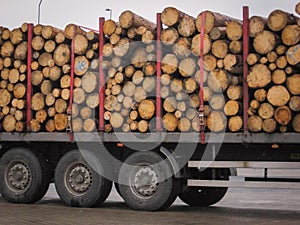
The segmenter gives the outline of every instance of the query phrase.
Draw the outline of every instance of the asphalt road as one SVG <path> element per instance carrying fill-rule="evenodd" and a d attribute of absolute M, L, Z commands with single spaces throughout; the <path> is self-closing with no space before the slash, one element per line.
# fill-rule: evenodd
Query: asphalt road
<path fill-rule="evenodd" d="M 300 190 L 277 189 L 252 189 L 234 188 L 230 189 L 224 198 L 217 204 L 211 207 L 203 208 L 193 208 L 186 205 L 177 199 L 173 205 L 165 211 L 159 212 L 141 212 L 130 210 L 118 195 L 114 189 L 108 199 L 101 207 L 95 208 L 73 208 L 63 205 L 57 195 L 54 186 L 51 185 L 48 192 L 44 198 L 38 203 L 29 205 L 9 204 L 0 197 L 0 225 L 21 225 L 42 224 L 81 225 L 104 224 L 141 225 L 148 224 L 165 225 L 180 224 L 189 225 L 196 224 L 231 225 L 236 224 L 267 225 L 274 224 L 287 225 L 291 224 L 296 225 L 300 225 Z"/>

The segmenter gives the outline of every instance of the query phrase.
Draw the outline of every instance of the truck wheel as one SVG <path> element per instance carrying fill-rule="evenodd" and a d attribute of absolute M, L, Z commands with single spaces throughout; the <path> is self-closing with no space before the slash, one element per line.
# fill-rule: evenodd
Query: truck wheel
<path fill-rule="evenodd" d="M 122 197 L 120 192 L 119 183 L 115 182 L 114 181 L 114 186 L 116 190 L 120 197 Z"/>
<path fill-rule="evenodd" d="M 112 182 L 106 179 L 96 172 L 85 160 L 82 155 L 80 151 L 74 150 L 65 154 L 59 161 L 56 167 L 55 172 L 55 184 L 57 192 L 60 197 L 65 204 L 70 206 L 81 207 L 89 207 L 96 206 L 104 202 L 108 196 L 111 190 L 112 186 Z M 95 161 L 92 162 L 99 167 L 103 168 L 102 167 L 101 163 L 90 153 L 88 151 L 84 154 Z"/>
<path fill-rule="evenodd" d="M 25 148 L 13 148 L 7 152 L 3 155 L 0 161 L 0 191 L 3 198 L 9 202 L 16 203 L 21 203 L 26 204 L 35 202 L 41 199 L 45 194 L 48 190 L 51 178 L 51 173 L 50 168 L 42 156 L 40 156 Z"/>
<path fill-rule="evenodd" d="M 133 154 L 126 159 L 123 166 L 121 167 L 119 175 L 119 182 L 120 180 L 119 189 L 121 195 L 129 207 L 136 210 L 151 211 L 155 211 L 164 209 L 168 207 L 173 203 L 180 191 L 181 183 L 179 179 L 175 179 L 171 174 L 172 172 L 169 163 L 161 163 L 164 159 L 159 155 L 153 152 L 139 152 Z M 131 165 L 129 169 L 127 165 Z"/>
<path fill-rule="evenodd" d="M 205 207 L 208 206 L 215 204 L 221 200 L 225 195 L 227 191 L 228 187 L 190 187 L 185 184 L 184 183 L 182 190 L 182 191 L 179 195 L 179 197 L 182 201 L 191 206 Z M 193 172 L 192 178 L 203 179 L 213 179 L 212 176 L 212 170 L 210 169 L 206 169 L 208 170 L 202 172 L 196 171 Z M 230 170 L 228 169 L 216 169 L 215 171 L 215 175 L 216 175 L 215 179 L 220 180 L 228 180 L 230 175 Z"/>

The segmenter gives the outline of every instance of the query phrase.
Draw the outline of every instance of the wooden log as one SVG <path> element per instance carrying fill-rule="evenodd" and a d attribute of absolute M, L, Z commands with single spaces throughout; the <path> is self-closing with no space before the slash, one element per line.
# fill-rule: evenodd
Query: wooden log
<path fill-rule="evenodd" d="M 44 50 L 47 52 L 51 53 L 55 50 L 56 46 L 56 45 L 55 41 L 51 40 L 47 40 L 44 45 Z"/>
<path fill-rule="evenodd" d="M 122 28 L 127 29 L 131 27 L 137 28 L 140 26 L 144 26 L 147 30 L 151 30 L 154 31 L 156 27 L 156 25 L 155 24 L 140 16 L 132 12 L 132 11 L 127 10 L 123 12 L 122 12 L 120 16 L 119 17 L 119 24 Z"/>
<path fill-rule="evenodd" d="M 230 117 L 230 118 L 228 122 L 228 127 L 231 132 L 236 132 L 240 131 L 243 125 L 243 122 L 241 116 L 234 116 Z"/>
<path fill-rule="evenodd" d="M 154 115 L 155 111 L 155 105 L 153 101 L 148 99 L 141 101 L 140 105 L 139 103 L 138 111 L 141 118 L 147 120 L 151 119 Z"/>
<path fill-rule="evenodd" d="M 116 56 L 122 57 L 126 55 L 129 50 L 130 46 L 130 39 L 126 38 L 123 38 L 114 46 L 113 51 Z"/>
<path fill-rule="evenodd" d="M 274 113 L 274 107 L 269 103 L 263 103 L 259 106 L 258 111 L 258 115 L 263 119 L 269 119 L 273 117 Z"/>
<path fill-rule="evenodd" d="M 272 51 L 268 53 L 267 56 L 268 62 L 272 63 L 276 62 L 276 61 L 278 58 L 278 53 L 277 55 L 276 51 Z"/>
<path fill-rule="evenodd" d="M 175 97 L 168 97 L 164 100 L 163 104 L 163 108 L 166 112 L 171 113 L 175 111 L 177 107 L 177 101 Z"/>
<path fill-rule="evenodd" d="M 249 87 L 252 88 L 261 88 L 267 86 L 271 81 L 271 73 L 267 66 L 266 66 L 262 64 L 255 64 L 250 70 L 250 72 L 247 77 L 247 82 Z"/>
<path fill-rule="evenodd" d="M 110 123 L 113 128 L 119 128 L 123 125 L 124 119 L 122 115 L 119 113 L 115 112 L 111 114 Z"/>
<path fill-rule="evenodd" d="M 209 33 L 210 38 L 214 41 L 220 39 L 224 39 L 226 36 L 226 27 L 213 27 Z"/>
<path fill-rule="evenodd" d="M 204 69 L 207 71 L 212 71 L 216 69 L 217 65 L 217 60 L 215 56 L 211 54 L 206 54 L 204 57 L 203 62 L 204 60 Z M 198 81 L 201 79 L 197 79 Z"/>
<path fill-rule="evenodd" d="M 38 111 L 35 113 L 35 119 L 40 123 L 44 123 L 46 121 L 47 117 L 47 112 L 43 109 Z"/>
<path fill-rule="evenodd" d="M 168 74 L 172 74 L 177 70 L 178 66 L 178 61 L 177 57 L 173 54 L 167 54 L 163 57 L 162 61 L 161 68 L 163 72 L 164 73 Z"/>
<path fill-rule="evenodd" d="M 104 23 L 103 28 L 103 33 L 108 36 L 110 36 L 115 32 L 117 24 L 116 23 L 116 22 L 110 19 L 108 21 L 107 19 Z"/>
<path fill-rule="evenodd" d="M 194 36 L 192 40 L 191 49 L 192 53 L 197 56 L 200 56 L 200 42 L 201 36 L 202 35 L 198 34 Z M 211 49 L 212 44 L 210 38 L 207 34 L 204 34 L 204 41 L 203 39 L 204 46 L 203 53 L 204 55 L 208 53 Z"/>
<path fill-rule="evenodd" d="M 260 106 L 260 102 L 255 99 L 254 99 L 250 101 L 250 108 L 255 110 L 259 108 Z"/>
<path fill-rule="evenodd" d="M 79 104 L 83 103 L 85 100 L 86 99 L 84 90 L 81 88 L 75 88 L 73 92 L 73 99 L 74 103 Z"/>
<path fill-rule="evenodd" d="M 57 131 L 61 131 L 66 129 L 68 122 L 67 116 L 66 114 L 58 113 L 56 114 L 55 114 L 54 118 L 55 128 Z"/>
<path fill-rule="evenodd" d="M 235 54 L 239 54 L 242 53 L 243 49 L 242 41 L 240 41 L 234 40 L 236 41 L 231 41 L 229 45 L 229 49 L 231 53 Z"/>
<path fill-rule="evenodd" d="M 77 54 L 84 54 L 86 52 L 88 45 L 88 40 L 85 35 L 81 34 L 76 34 L 74 38 L 74 53 Z"/>
<path fill-rule="evenodd" d="M 155 38 L 155 35 L 153 31 L 148 30 L 142 35 L 142 39 L 141 39 L 144 44 L 151 44 Z"/>
<path fill-rule="evenodd" d="M 33 132 L 37 132 L 40 131 L 41 127 L 41 125 L 39 121 L 35 119 L 32 119 L 30 122 L 31 131 Z"/>
<path fill-rule="evenodd" d="M 243 90 L 242 86 L 236 85 L 230 85 L 227 89 L 226 91 L 227 95 L 228 98 L 232 100 L 241 100 L 243 96 Z"/>
<path fill-rule="evenodd" d="M 175 93 L 181 92 L 183 89 L 183 83 L 182 79 L 180 79 L 174 78 L 171 83 L 170 86 L 171 91 Z"/>
<path fill-rule="evenodd" d="M 182 132 L 187 132 L 189 131 L 191 127 L 191 123 L 190 120 L 184 117 L 182 118 L 180 118 L 178 122 L 178 130 Z"/>
<path fill-rule="evenodd" d="M 260 59 L 260 55 L 259 54 L 251 53 L 249 55 L 248 53 L 247 60 L 248 65 L 252 66 L 252 65 L 256 64 L 259 60 Z"/>
<path fill-rule="evenodd" d="M 3 125 L 3 129 L 7 132 L 13 132 L 15 130 L 16 120 L 14 116 L 9 114 L 4 117 L 2 125 Z"/>
<path fill-rule="evenodd" d="M 31 109 L 35 111 L 42 110 L 44 108 L 45 104 L 45 98 L 43 94 L 38 92 L 36 93 L 32 96 L 31 103 Z"/>
<path fill-rule="evenodd" d="M 276 59 L 276 67 L 280 69 L 284 69 L 287 65 L 288 64 L 286 56 L 283 55 L 283 56 L 278 57 L 277 61 Z"/>
<path fill-rule="evenodd" d="M 142 88 L 144 87 L 137 87 L 135 92 L 134 95 L 134 100 L 138 103 L 139 103 L 143 100 L 147 98 L 147 95 L 144 89 Z"/>
<path fill-rule="evenodd" d="M 52 81 L 48 80 L 43 80 L 41 84 L 40 91 L 41 89 L 41 93 L 45 95 L 45 96 L 51 93 L 53 88 Z"/>
<path fill-rule="evenodd" d="M 205 11 L 206 15 L 204 27 L 204 32 L 207 34 L 211 31 L 213 27 L 225 27 L 227 23 L 228 23 L 231 21 L 238 21 L 238 20 L 219 13 L 214 12 L 210 11 Z M 197 17 L 196 22 L 196 27 L 199 33 L 201 33 L 202 21 L 202 14 L 205 12 L 201 12 Z"/>
<path fill-rule="evenodd" d="M 172 131 L 171 132 L 176 130 L 178 126 L 178 120 L 174 114 L 172 113 L 168 113 L 164 114 L 164 115 L 162 119 L 163 123 L 163 127 L 168 131 Z"/>
<path fill-rule="evenodd" d="M 95 107 L 99 106 L 99 94 L 97 93 L 93 93 L 89 94 L 86 98 L 86 101 L 85 102 L 88 107 L 92 109 L 97 108 Z"/>
<path fill-rule="evenodd" d="M 284 70 L 280 69 L 277 69 L 273 71 L 272 74 L 272 82 L 275 84 L 283 84 L 286 80 L 286 74 Z"/>
<path fill-rule="evenodd" d="M 180 61 L 179 66 L 179 73 L 184 77 L 189 77 L 193 75 L 196 69 L 196 63 L 195 59 L 194 59 L 190 57 L 186 58 L 184 58 L 184 59 Z"/>
<path fill-rule="evenodd" d="M 298 25 L 289 25 L 285 27 L 284 28 L 281 34 L 281 38 L 283 43 L 284 44 L 288 46 L 292 46 L 298 44 L 300 40 L 300 29 Z"/>
<path fill-rule="evenodd" d="M 281 106 L 277 108 L 276 109 L 274 113 L 274 118 L 277 122 L 278 124 L 283 125 L 288 125 L 289 121 L 290 122 L 292 118 L 291 109 L 290 111 L 289 107 L 285 106 Z"/>
<path fill-rule="evenodd" d="M 55 98 L 52 93 L 50 93 L 46 96 L 45 100 L 45 104 L 48 106 L 50 106 L 54 105 L 55 101 Z"/>
<path fill-rule="evenodd" d="M 240 102 L 234 100 L 231 100 L 227 101 L 224 107 L 224 112 L 226 116 L 233 116 L 237 115 L 240 111 L 241 110 L 241 106 Z"/>
<path fill-rule="evenodd" d="M 212 96 L 209 102 L 210 106 L 213 110 L 220 110 L 224 108 L 225 102 L 224 96 L 219 94 L 216 94 Z"/>
<path fill-rule="evenodd" d="M 287 60 L 289 64 L 293 66 L 296 65 L 300 62 L 300 44 L 296 44 L 298 45 L 291 46 L 290 49 L 289 47 L 286 53 Z"/>
<path fill-rule="evenodd" d="M 253 46 L 256 52 L 263 55 L 268 53 L 274 49 L 277 43 L 277 41 L 274 33 L 270 31 L 266 30 L 264 30 L 256 35 L 253 41 Z"/>
<path fill-rule="evenodd" d="M 263 120 L 262 126 L 262 130 L 265 132 L 269 133 L 273 133 L 276 129 L 277 125 L 276 121 L 272 118 L 268 118 L 270 119 Z"/>
<path fill-rule="evenodd" d="M 85 120 L 91 118 L 92 114 L 93 114 L 92 109 L 86 106 L 80 109 L 80 114 L 82 118 L 83 119 Z"/>
<path fill-rule="evenodd" d="M 241 23 L 238 21 L 231 21 L 226 24 L 226 30 L 227 38 L 232 41 L 236 41 L 241 39 L 243 34 L 243 32 L 242 23 Z"/>
<path fill-rule="evenodd" d="M 20 43 L 24 40 L 24 34 L 20 28 L 17 28 L 13 29 L 10 33 L 10 40 L 12 44 L 16 45 Z"/>
<path fill-rule="evenodd" d="M 177 29 L 176 29 L 172 27 L 169 27 L 165 29 L 161 32 L 161 40 L 164 45 L 168 46 L 172 45 L 176 42 L 179 37 L 179 33 L 178 33 Z"/>
<path fill-rule="evenodd" d="M 259 16 L 252 16 L 249 20 L 249 36 L 251 37 L 255 37 L 256 35 L 264 30 L 266 30 L 265 29 L 267 25 L 267 19 Z"/>
<path fill-rule="evenodd" d="M 118 93 L 120 93 L 122 88 L 121 87 L 121 86 L 117 84 L 115 85 L 111 88 L 111 94 L 116 96 L 120 94 Z"/>
<path fill-rule="evenodd" d="M 190 50 L 191 44 L 191 43 L 190 39 L 184 37 L 180 37 L 172 47 L 172 52 L 179 58 L 184 58 L 189 56 L 191 52 Z"/>
<path fill-rule="evenodd" d="M 242 57 L 241 55 L 233 54 L 227 54 L 224 58 L 224 68 L 228 71 L 233 74 L 242 74 L 242 66 L 243 60 L 242 62 Z"/>
<path fill-rule="evenodd" d="M 285 87 L 281 85 L 275 85 L 277 86 L 273 86 L 268 90 L 267 97 L 268 101 L 274 106 L 283 106 L 287 104 L 290 99 L 290 94 L 286 88 L 287 87 Z"/>
<path fill-rule="evenodd" d="M 259 102 L 264 102 L 266 100 L 267 96 L 267 92 L 266 90 L 261 88 L 262 89 L 259 89 L 255 90 L 254 95 L 254 99 Z"/>
<path fill-rule="evenodd" d="M 294 131 L 299 132 L 300 132 L 300 114 L 297 114 L 294 118 L 292 124 L 292 128 L 293 126 Z"/>
<path fill-rule="evenodd" d="M 230 78 L 228 74 L 223 70 L 219 70 L 221 71 L 211 71 L 209 76 L 208 79 L 208 85 L 214 92 L 219 93 L 226 90 L 230 83 Z"/>
<path fill-rule="evenodd" d="M 65 40 L 65 36 L 63 32 L 62 31 L 58 32 L 55 36 L 54 39 L 57 44 L 62 44 Z"/>
<path fill-rule="evenodd" d="M 145 78 L 144 79 L 142 85 L 142 86 L 145 91 L 145 92 L 150 93 L 154 91 L 156 86 L 156 79 L 153 77 L 147 77 Z"/>
<path fill-rule="evenodd" d="M 19 43 L 17 47 L 15 48 L 14 57 L 15 60 L 25 60 L 27 56 L 27 43 L 28 42 L 24 41 L 20 43 Z"/>
<path fill-rule="evenodd" d="M 300 74 L 294 74 L 296 75 L 289 76 L 286 81 L 286 85 L 290 93 L 294 95 L 300 95 Z"/>
<path fill-rule="evenodd" d="M 70 56 L 71 54 L 69 46 L 66 44 L 62 44 L 58 45 L 53 54 L 53 59 L 54 61 L 57 66 L 62 66 L 70 62 Z"/>
<path fill-rule="evenodd" d="M 54 106 L 57 113 L 65 113 L 67 109 L 67 102 L 65 100 L 61 99 L 57 99 L 55 102 L 55 105 Z"/>
<path fill-rule="evenodd" d="M 197 83 L 194 78 L 190 77 L 186 79 L 185 79 L 183 83 L 183 88 L 185 92 L 190 94 L 191 93 L 195 92 L 198 87 Z"/>
<path fill-rule="evenodd" d="M 137 130 L 138 128 L 139 132 L 143 133 L 147 132 L 147 131 L 149 128 L 149 124 L 146 120 L 143 120 L 139 121 L 137 125 Z"/>
<path fill-rule="evenodd" d="M 155 74 L 156 70 L 156 64 L 153 62 L 146 62 L 144 66 L 143 67 L 143 71 L 146 77 L 147 76 L 153 76 Z"/>
<path fill-rule="evenodd" d="M 196 30 L 195 23 L 195 18 L 191 17 L 187 15 L 184 15 L 180 20 L 178 26 L 178 32 L 181 36 L 185 37 L 189 37 L 193 35 L 194 34 Z"/>
<path fill-rule="evenodd" d="M 222 111 L 212 111 L 207 117 L 207 126 L 210 131 L 215 132 L 220 132 L 226 129 L 226 117 Z"/>
<path fill-rule="evenodd" d="M 4 107 L 8 105 L 10 103 L 11 99 L 11 95 L 7 89 L 0 89 L 0 107 Z"/>
<path fill-rule="evenodd" d="M 247 122 L 248 128 L 251 132 L 258 132 L 262 130 L 262 125 L 263 121 L 262 118 L 256 115 L 254 115 L 249 117 Z"/>
<path fill-rule="evenodd" d="M 84 76 L 83 74 L 82 81 L 82 88 L 85 92 L 89 93 L 93 92 L 96 88 L 97 84 L 97 75 L 93 72 L 87 72 L 87 74 L 86 72 Z"/>
<path fill-rule="evenodd" d="M 62 67 L 54 66 L 50 68 L 49 71 L 49 76 L 50 80 L 55 81 L 56 81 L 60 78 L 61 74 L 61 68 Z"/>
<path fill-rule="evenodd" d="M 275 31 L 275 32 L 280 31 L 285 27 L 290 24 L 297 23 L 297 18 L 291 14 L 288 13 L 278 9 L 271 12 L 268 17 L 268 28 L 269 26 L 270 30 Z"/>
<path fill-rule="evenodd" d="M 69 100 L 70 96 L 70 89 L 66 88 L 64 88 L 63 90 L 62 88 L 61 94 L 61 98 L 64 100 Z"/>
<path fill-rule="evenodd" d="M 300 96 L 295 96 L 291 97 L 291 98 L 289 102 L 289 108 L 295 112 L 299 112 L 300 110 Z"/>
<path fill-rule="evenodd" d="M 11 57 L 14 51 L 14 45 L 9 41 L 5 41 L 1 46 L 0 54 L 3 58 L 7 57 Z"/>

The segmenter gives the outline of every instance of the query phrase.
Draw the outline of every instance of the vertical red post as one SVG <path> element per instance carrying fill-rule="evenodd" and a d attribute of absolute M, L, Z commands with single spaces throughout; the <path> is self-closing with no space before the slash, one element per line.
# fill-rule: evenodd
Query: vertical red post
<path fill-rule="evenodd" d="M 243 9 L 243 117 L 244 133 L 247 133 L 248 131 L 247 120 L 248 122 L 248 115 L 247 110 L 248 112 L 249 96 L 249 92 L 247 82 L 248 68 L 247 61 L 247 57 L 249 53 L 249 8 L 246 6 L 244 6 Z"/>
<path fill-rule="evenodd" d="M 162 56 L 161 41 L 161 32 L 162 28 L 161 15 L 160 13 L 157 13 L 157 53 L 156 72 L 156 118 L 157 116 L 156 123 L 156 129 L 157 131 L 161 131 L 162 130 L 161 117 L 162 113 L 161 112 L 161 94 L 160 96 L 161 90 L 161 85 L 160 81 L 161 75 L 161 60 Z"/>
<path fill-rule="evenodd" d="M 205 26 L 206 14 L 205 10 L 202 14 L 202 20 L 200 36 L 200 58 L 199 62 L 200 72 L 200 86 L 199 95 L 200 99 L 199 114 L 199 118 L 201 137 L 201 143 L 204 144 L 205 144 L 205 136 L 204 129 L 205 131 L 204 122 L 204 96 L 203 91 L 204 87 L 203 82 L 204 84 L 204 38 Z"/>
<path fill-rule="evenodd" d="M 103 28 L 105 20 L 102 16 L 100 19 L 99 17 L 99 131 L 104 131 L 104 110 L 105 90 L 105 76 L 104 74 L 102 62 L 103 62 L 103 53 L 104 37 Z"/>
<path fill-rule="evenodd" d="M 32 53 L 32 49 L 31 45 L 33 36 L 33 24 L 28 24 L 28 28 L 27 35 L 28 35 L 27 40 L 27 79 L 27 90 L 26 97 L 27 101 L 26 118 L 26 123 L 27 131 L 31 131 L 31 129 L 30 122 L 32 118 L 31 105 L 32 88 L 31 81 L 31 71 Z"/>
<path fill-rule="evenodd" d="M 69 101 L 68 116 L 68 128 L 67 128 L 70 132 L 70 142 L 73 142 L 74 140 L 73 132 L 72 127 L 72 112 L 73 98 L 74 80 L 75 61 L 74 41 L 75 33 L 74 31 L 72 38 L 71 45 L 71 63 L 70 80 L 70 94 Z"/>

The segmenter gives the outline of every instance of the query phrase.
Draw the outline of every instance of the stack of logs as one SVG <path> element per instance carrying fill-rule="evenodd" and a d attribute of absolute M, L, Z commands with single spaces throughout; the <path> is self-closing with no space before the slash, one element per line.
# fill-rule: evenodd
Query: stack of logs
<path fill-rule="evenodd" d="M 4 129 L 9 132 L 16 131 L 20 132 L 24 130 L 26 125 L 25 123 L 26 119 L 26 90 L 27 54 L 27 34 L 28 26 L 24 23 L 21 27 L 11 30 L 0 26 L 0 44 L 1 48 L 0 53 L 0 70 L 1 74 L 0 83 L 0 122 L 1 120 L 0 130 Z"/>
<path fill-rule="evenodd" d="M 156 24 L 149 21 L 128 10 L 120 14 L 118 23 L 112 20 L 105 21 L 103 31 L 106 37 L 106 42 L 103 48 L 103 53 L 105 69 L 105 73 L 107 78 L 106 83 L 104 108 L 105 108 L 104 118 L 106 122 L 105 129 L 106 132 L 115 131 L 129 132 L 130 131 L 146 132 L 154 128 L 155 104 L 156 70 L 156 46 L 154 41 L 156 38 Z"/>
<path fill-rule="evenodd" d="M 161 14 L 162 23 L 167 27 L 162 31 L 161 38 L 163 47 L 161 87 L 161 96 L 164 100 L 163 104 L 164 114 L 162 119 L 164 126 L 167 131 L 177 131 L 186 132 L 191 130 L 195 131 L 199 131 L 199 123 L 197 115 L 200 102 L 199 92 L 200 72 L 200 60 L 203 60 L 204 68 L 203 83 L 204 81 L 203 98 L 205 104 L 204 111 L 208 130 L 215 132 L 223 131 L 227 129 L 234 133 L 241 129 L 243 124 L 241 115 L 242 105 L 242 40 L 242 25 L 241 21 L 210 11 L 205 11 L 205 21 L 203 29 L 202 27 L 203 12 L 194 18 L 172 7 L 166 7 Z M 200 59 L 200 48 L 201 30 L 204 30 L 203 39 L 203 59 Z"/>
<path fill-rule="evenodd" d="M 250 17 L 249 29 L 252 47 L 253 51 L 248 55 L 247 62 L 250 68 L 250 71 L 247 77 L 248 86 L 250 87 L 250 103 L 248 112 L 249 116 L 248 123 L 249 130 L 253 132 L 259 132 L 261 131 L 269 133 L 274 132 L 282 132 L 293 131 L 300 132 L 300 76 L 299 72 L 300 60 L 300 20 L 295 16 L 281 10 L 274 10 L 269 14 L 268 18 L 264 18 L 256 16 Z M 296 12 L 300 14 L 300 3 L 296 7 Z"/>
<path fill-rule="evenodd" d="M 31 46 L 32 50 L 31 74 L 32 94 L 31 102 L 32 118 L 30 122 L 31 131 L 35 132 L 42 131 L 47 131 L 49 132 L 66 130 L 67 126 L 73 125 L 74 131 L 91 131 L 96 129 L 96 123 L 94 117 L 96 113 L 94 109 L 99 105 L 98 90 L 97 86 L 98 78 L 97 70 L 99 65 L 98 56 L 98 35 L 91 31 L 86 32 L 78 26 L 71 24 L 67 25 L 64 30 L 60 30 L 51 26 L 38 24 L 34 26 Z M 0 64 L 1 74 L 0 104 L 3 129 L 8 132 L 16 131 L 21 132 L 25 130 L 26 115 L 24 109 L 26 108 L 26 104 L 27 60 L 27 26 L 25 23 L 21 28 L 17 28 L 11 31 L 7 29 L 2 30 L 2 39 Z M 74 90 L 72 110 L 69 110 L 71 70 L 71 42 L 74 37 L 74 44 L 75 61 L 74 72 Z M 72 120 L 73 124 L 69 124 L 68 117 L 68 109 L 72 114 Z"/>

